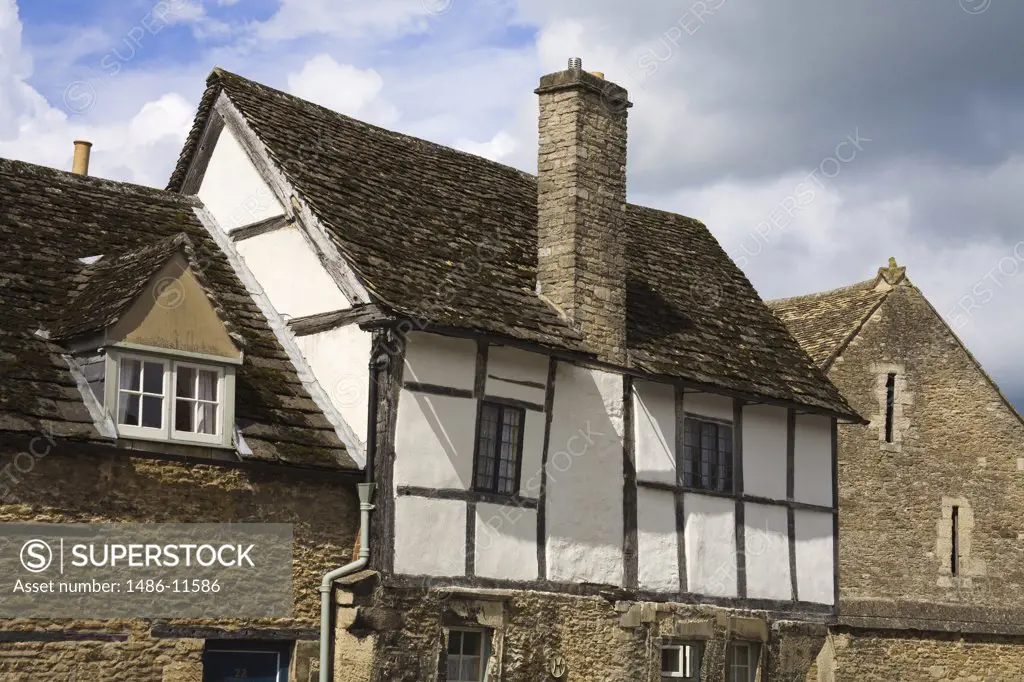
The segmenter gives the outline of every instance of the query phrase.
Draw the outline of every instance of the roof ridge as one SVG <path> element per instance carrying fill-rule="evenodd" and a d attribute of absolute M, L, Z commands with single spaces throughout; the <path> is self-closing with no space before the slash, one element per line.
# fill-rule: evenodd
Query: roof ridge
<path fill-rule="evenodd" d="M 20 168 L 29 169 L 38 173 L 46 173 L 63 181 L 92 185 L 107 189 L 114 188 L 123 191 L 127 191 L 143 197 L 156 196 L 191 207 L 199 204 L 198 198 L 191 195 L 185 195 L 163 189 L 135 183 L 88 175 L 84 175 L 49 166 L 42 165 L 22 160 L 0 156 L 0 172 L 6 168 L 16 170 Z"/>
<path fill-rule="evenodd" d="M 800 302 L 826 297 L 842 293 L 852 292 L 861 289 L 866 289 L 873 288 L 877 281 L 878 277 L 874 277 L 867 280 L 839 287 L 833 289 L 787 297 L 763 300 L 765 304 L 774 307 L 787 303 Z"/>

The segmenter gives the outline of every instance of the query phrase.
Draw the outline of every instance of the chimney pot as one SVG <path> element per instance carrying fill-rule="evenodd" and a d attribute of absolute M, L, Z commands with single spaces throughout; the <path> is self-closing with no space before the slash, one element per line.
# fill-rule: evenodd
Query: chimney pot
<path fill-rule="evenodd" d="M 91 149 L 92 143 L 85 140 L 74 140 L 74 153 L 73 158 L 72 173 L 82 175 L 88 175 Z"/>
<path fill-rule="evenodd" d="M 568 69 L 572 71 L 580 71 L 582 68 L 582 62 L 581 58 L 577 57 L 573 57 L 568 60 Z"/>

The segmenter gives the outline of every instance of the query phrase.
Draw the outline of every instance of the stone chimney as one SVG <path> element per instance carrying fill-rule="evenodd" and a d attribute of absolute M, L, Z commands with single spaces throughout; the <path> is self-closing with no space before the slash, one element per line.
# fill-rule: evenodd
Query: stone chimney
<path fill-rule="evenodd" d="M 84 140 L 74 140 L 74 151 L 72 169 L 72 173 L 83 175 L 88 175 L 89 167 L 90 155 L 92 143 Z"/>
<path fill-rule="evenodd" d="M 605 80 L 600 72 L 584 73 L 580 58 L 572 58 L 567 70 L 543 76 L 535 93 L 539 96 L 538 212 L 538 292 L 561 311 L 603 361 L 625 365 L 626 318 L 625 227 L 627 127 L 628 94 L 624 88 Z"/>

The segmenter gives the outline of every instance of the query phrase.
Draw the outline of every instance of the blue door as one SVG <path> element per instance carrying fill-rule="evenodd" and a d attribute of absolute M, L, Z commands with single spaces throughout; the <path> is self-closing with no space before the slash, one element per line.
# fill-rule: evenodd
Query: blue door
<path fill-rule="evenodd" d="M 281 653 L 273 651 L 217 650 L 207 649 L 204 658 L 204 682 L 285 682 L 287 673 L 282 671 L 282 658 Z"/>

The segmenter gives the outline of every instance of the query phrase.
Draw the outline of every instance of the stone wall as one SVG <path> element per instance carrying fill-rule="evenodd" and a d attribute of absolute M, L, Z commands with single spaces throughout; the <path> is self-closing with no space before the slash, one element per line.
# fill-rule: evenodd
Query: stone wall
<path fill-rule="evenodd" d="M 1009 682 L 1024 679 L 1024 641 L 1018 638 L 985 637 L 952 634 L 948 635 L 859 631 L 853 636 L 845 633 L 832 635 L 823 652 L 829 655 L 827 672 L 816 678 L 809 678 L 809 682 L 939 682 Z"/>
<path fill-rule="evenodd" d="M 204 639 L 315 639 L 319 623 L 319 583 L 323 573 L 350 560 L 358 523 L 358 505 L 353 486 L 324 476 L 296 476 L 285 470 L 255 471 L 195 462 L 177 462 L 133 457 L 124 451 L 105 455 L 62 452 L 60 442 L 29 464 L 23 455 L 19 463 L 22 472 L 10 467 L 17 481 L 4 477 L 9 493 L 0 506 L 0 522 L 78 523 L 269 522 L 294 524 L 293 560 L 294 618 L 253 620 L 89 621 L 0 620 L 0 680 L 7 682 L 52 681 L 167 682 L 201 682 Z M 315 642 L 297 647 L 291 679 L 306 682 L 316 650 Z M 18 453 L 0 451 L 0 472 Z"/>
<path fill-rule="evenodd" d="M 976 606 L 1018 608 L 1024 576 L 1024 427 L 916 288 L 899 285 L 831 368 L 829 375 L 855 408 L 872 422 L 869 426 L 841 426 L 839 437 L 840 481 L 840 583 L 842 600 L 877 599 L 969 604 Z M 886 376 L 896 373 L 893 442 L 885 443 Z M 953 505 L 959 507 L 959 572 L 954 577 L 951 566 Z"/>
<path fill-rule="evenodd" d="M 482 590 L 420 586 L 380 586 L 372 576 L 339 607 L 335 665 L 339 680 L 369 680 L 373 682 L 445 682 L 445 632 L 448 627 L 483 628 L 489 635 L 495 662 L 488 679 L 494 682 L 531 682 L 556 679 L 565 682 L 658 682 L 660 678 L 660 645 L 667 641 L 702 642 L 701 681 L 724 682 L 727 643 L 736 639 L 761 644 L 761 680 L 803 682 L 826 637 L 824 624 L 772 622 L 765 612 L 742 612 L 709 606 L 622 601 L 610 597 L 561 594 L 523 590 Z M 561 677 L 552 676 L 552 670 L 564 671 Z"/>

